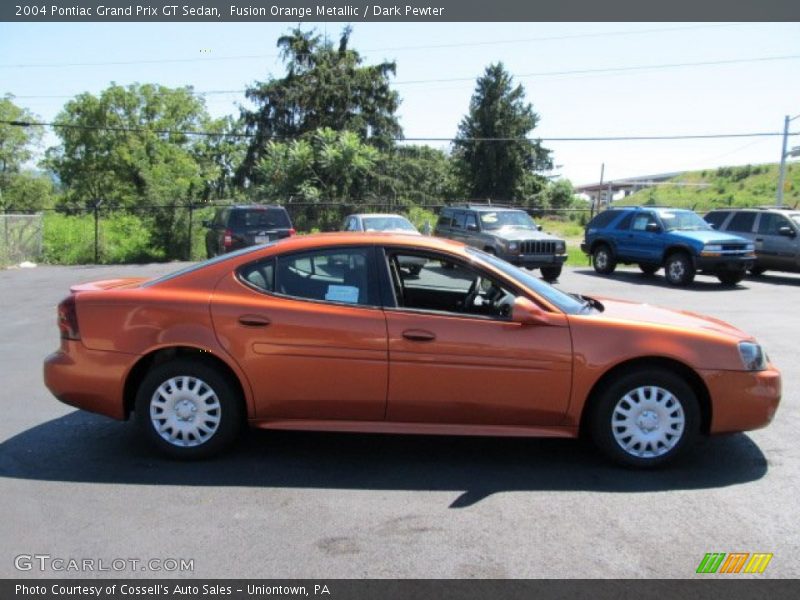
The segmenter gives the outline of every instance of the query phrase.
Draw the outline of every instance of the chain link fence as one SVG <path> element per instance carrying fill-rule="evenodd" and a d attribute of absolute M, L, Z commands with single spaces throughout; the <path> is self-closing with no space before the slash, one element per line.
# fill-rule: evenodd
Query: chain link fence
<path fill-rule="evenodd" d="M 37 262 L 41 260 L 43 249 L 43 217 L 41 213 L 33 214 L 10 214 L 0 214 L 0 267 L 6 267 L 12 265 L 17 265 L 24 262 Z"/>
<path fill-rule="evenodd" d="M 203 204 L 175 204 L 122 209 L 107 207 L 100 203 L 93 208 L 64 211 L 51 209 L 35 215 L 1 214 L 3 227 L 0 231 L 0 265 L 17 264 L 24 260 L 40 261 L 52 264 L 101 264 L 142 263 L 173 260 L 198 260 L 206 258 L 206 229 L 202 223 L 212 220 L 218 207 L 231 206 L 232 201 Z M 281 204 L 288 212 L 299 234 L 339 230 L 348 215 L 356 213 L 395 213 L 405 215 L 421 230 L 428 224 L 432 230 L 436 223 L 438 212 L 447 204 L 403 205 L 393 202 L 344 203 L 326 202 L 268 202 L 263 204 Z M 565 221 L 583 226 L 591 215 L 591 208 L 539 209 L 522 206 L 512 206 L 525 210 L 535 218 Z"/>

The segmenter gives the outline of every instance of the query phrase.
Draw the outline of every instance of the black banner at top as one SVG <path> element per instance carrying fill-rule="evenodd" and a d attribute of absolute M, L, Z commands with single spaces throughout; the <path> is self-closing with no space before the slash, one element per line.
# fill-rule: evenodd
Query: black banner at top
<path fill-rule="evenodd" d="M 377 2 L 365 0 L 94 0 L 10 0 L 0 3 L 0 21 L 39 22 L 165 22 L 350 22 L 445 22 L 650 21 L 800 21 L 800 1 L 796 0 L 381 0 Z"/>

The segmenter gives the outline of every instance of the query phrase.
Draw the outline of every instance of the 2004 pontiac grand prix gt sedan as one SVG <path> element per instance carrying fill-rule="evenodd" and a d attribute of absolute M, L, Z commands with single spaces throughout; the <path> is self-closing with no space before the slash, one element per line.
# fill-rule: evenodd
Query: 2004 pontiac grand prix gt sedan
<path fill-rule="evenodd" d="M 782 394 L 780 376 L 754 338 L 717 319 L 624 301 L 565 294 L 495 256 L 455 242 L 427 237 L 374 233 L 339 233 L 296 237 L 227 254 L 156 279 L 116 279 L 75 286 L 57 309 L 62 346 L 45 360 L 45 383 L 56 397 L 67 404 L 122 420 L 133 414 L 146 435 L 160 450 L 179 458 L 206 457 L 228 446 L 246 423 L 257 428 L 419 434 L 576 437 L 585 433 L 612 459 L 628 466 L 651 467 L 673 460 L 700 435 L 751 430 L 770 423 Z M 422 269 L 409 270 L 410 258 Z"/>

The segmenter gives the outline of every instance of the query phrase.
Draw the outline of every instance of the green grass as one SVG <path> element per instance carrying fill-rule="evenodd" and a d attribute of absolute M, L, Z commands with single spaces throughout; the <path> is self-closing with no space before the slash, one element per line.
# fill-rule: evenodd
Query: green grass
<path fill-rule="evenodd" d="M 734 207 L 749 207 L 775 204 L 778 175 L 778 164 L 767 165 L 728 167 L 688 172 L 669 181 L 679 185 L 663 185 L 641 190 L 625 198 L 620 204 L 662 205 L 694 209 L 701 213 L 713 208 Z M 787 164 L 784 192 L 784 205 L 788 207 L 800 206 L 800 163 Z M 693 185 L 680 187 L 681 183 Z M 704 184 L 702 188 L 696 184 Z"/>

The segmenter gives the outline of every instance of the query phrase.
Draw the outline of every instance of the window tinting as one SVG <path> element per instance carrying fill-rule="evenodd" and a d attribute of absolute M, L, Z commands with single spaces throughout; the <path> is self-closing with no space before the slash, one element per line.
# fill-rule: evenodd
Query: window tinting
<path fill-rule="evenodd" d="M 768 235 L 779 235 L 779 229 L 782 227 L 790 227 L 790 221 L 781 215 L 773 213 L 761 213 L 758 229 L 758 233 Z"/>
<path fill-rule="evenodd" d="M 268 208 L 264 209 L 254 209 L 234 210 L 231 215 L 229 226 L 234 229 L 267 228 L 290 228 L 291 226 L 288 215 L 284 209 L 278 208 Z"/>
<path fill-rule="evenodd" d="M 608 210 L 597 214 L 589 223 L 587 227 L 591 229 L 598 228 L 604 228 L 614 220 L 620 213 L 616 211 Z"/>
<path fill-rule="evenodd" d="M 476 231 L 478 227 L 476 215 L 469 213 L 471 214 L 467 214 L 466 221 L 466 227 L 468 228 L 473 227 Z"/>
<path fill-rule="evenodd" d="M 628 212 L 630 213 L 626 214 L 616 226 L 615 229 L 620 230 L 627 230 L 630 226 L 630 224 L 633 218 L 634 214 L 633 212 Z"/>
<path fill-rule="evenodd" d="M 705 221 L 712 225 L 715 229 L 719 230 L 725 220 L 729 214 L 729 212 L 723 211 L 713 212 L 708 214 L 704 217 Z"/>
<path fill-rule="evenodd" d="M 461 212 L 454 213 L 453 226 L 454 227 L 463 229 L 465 226 L 466 217 L 465 213 Z"/>
<path fill-rule="evenodd" d="M 752 231 L 756 213 L 754 212 L 738 212 L 732 218 L 727 228 L 727 231 L 740 232 L 748 233 Z"/>
<path fill-rule="evenodd" d="M 452 224 L 452 213 L 448 212 L 442 212 L 438 219 L 437 223 L 437 227 L 450 227 Z"/>
<path fill-rule="evenodd" d="M 374 305 L 374 289 L 369 280 L 368 259 L 368 250 L 364 248 L 339 249 L 311 252 L 278 257 L 275 281 L 275 292 L 297 298 L 353 304 Z"/>
<path fill-rule="evenodd" d="M 269 292 L 274 291 L 274 269 L 275 262 L 273 258 L 267 260 L 249 264 L 242 267 L 239 271 L 239 275 L 242 280 L 254 287 L 260 290 Z"/>

